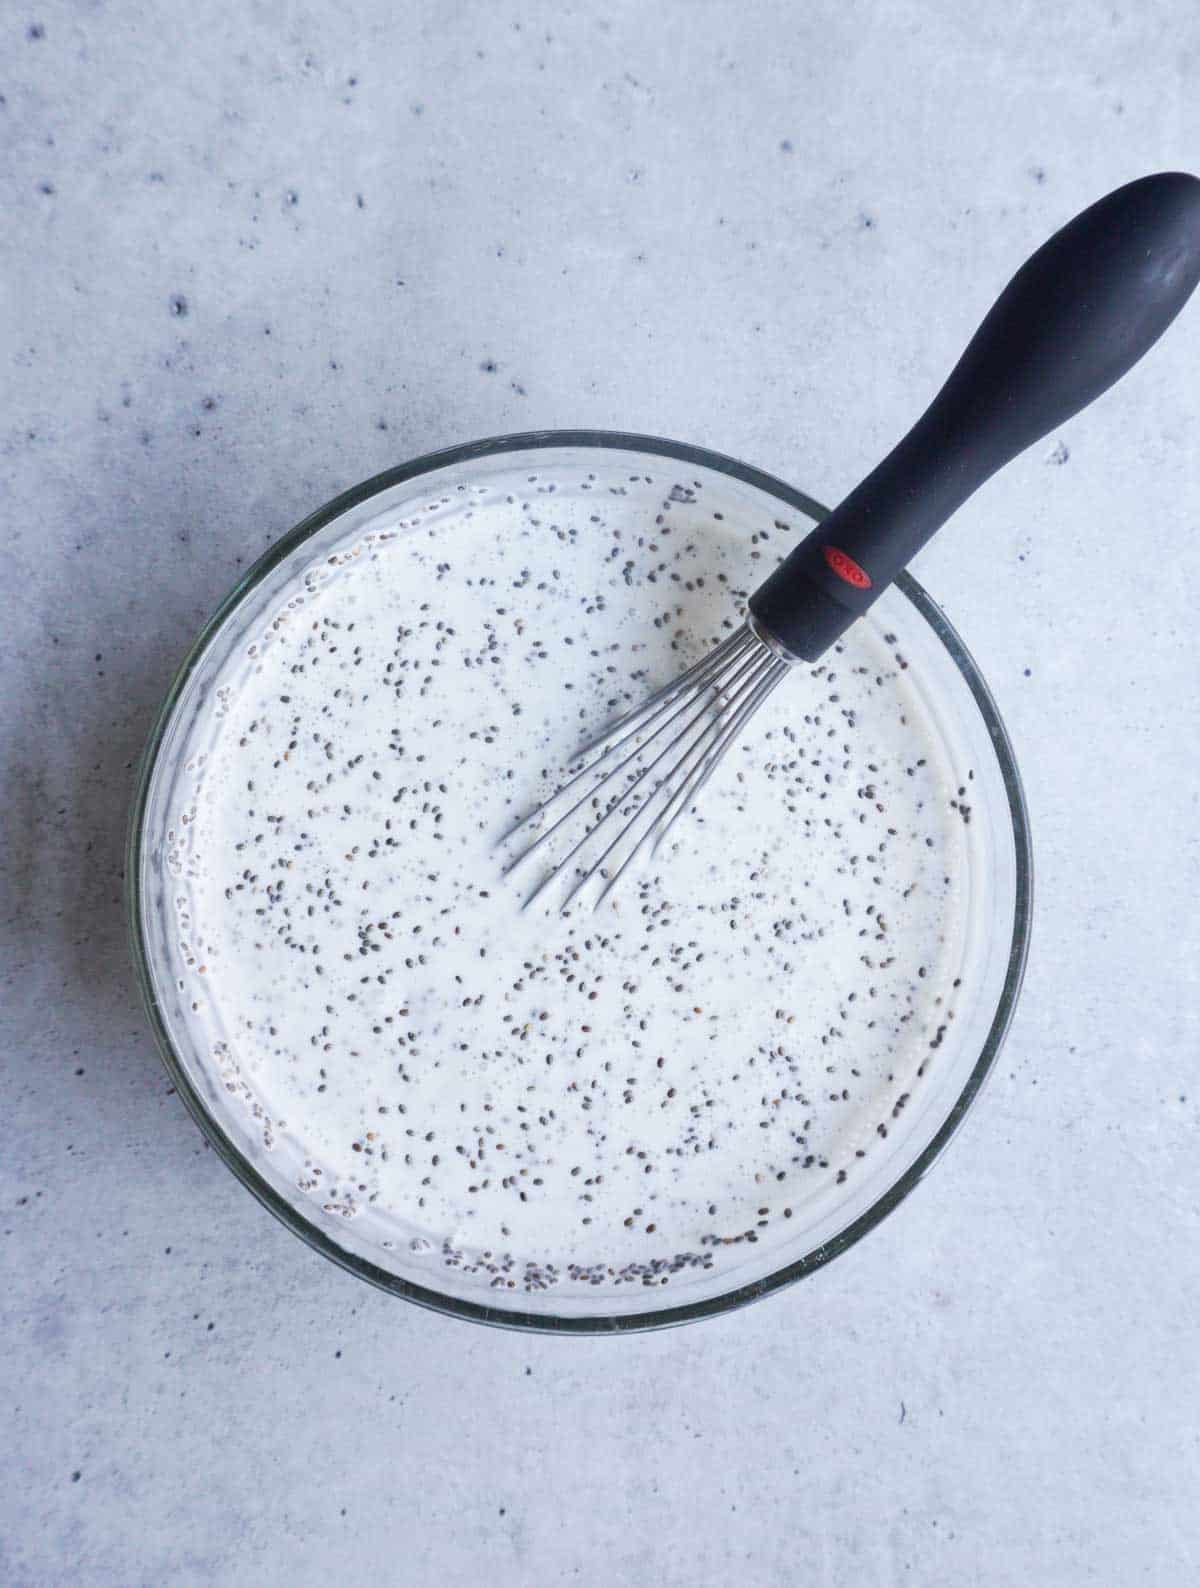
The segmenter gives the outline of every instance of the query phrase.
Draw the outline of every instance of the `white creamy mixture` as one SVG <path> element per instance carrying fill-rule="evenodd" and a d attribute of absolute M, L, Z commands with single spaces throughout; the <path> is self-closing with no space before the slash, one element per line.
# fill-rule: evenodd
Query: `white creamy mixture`
<path fill-rule="evenodd" d="M 894 644 L 864 623 L 818 668 L 800 668 L 777 690 L 656 858 L 597 911 L 519 910 L 540 867 L 503 878 L 502 834 L 556 787 L 579 739 L 687 665 L 741 621 L 745 596 L 804 527 L 726 522 L 665 475 L 659 522 L 633 522 L 611 489 L 561 491 L 532 475 L 519 497 L 478 487 L 430 498 L 420 510 L 319 557 L 226 668 L 210 711 L 193 732 L 170 833 L 179 980 L 192 1007 L 193 1037 L 271 1153 L 286 1156 L 317 1220 L 357 1219 L 386 1244 L 512 1290 L 571 1282 L 651 1282 L 743 1255 L 746 1241 L 781 1247 L 809 1200 L 862 1171 L 936 1058 L 960 971 L 970 791 L 954 788 Z"/>

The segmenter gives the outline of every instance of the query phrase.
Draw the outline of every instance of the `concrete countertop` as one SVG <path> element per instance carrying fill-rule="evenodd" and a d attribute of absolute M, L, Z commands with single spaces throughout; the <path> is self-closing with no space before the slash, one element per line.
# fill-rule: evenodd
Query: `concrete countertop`
<path fill-rule="evenodd" d="M 4 840 L 0 1109 L 0 1361 L 7 1454 L 0 1504 L 2 1584 L 383 1584 L 942 1585 L 1186 1584 L 1200 1575 L 1197 1313 L 1200 1308 L 1200 922 L 1195 595 L 1200 579 L 1200 306 L 1121 387 L 992 482 L 916 566 L 980 660 L 1013 734 L 1028 791 L 1038 864 L 1034 944 L 1023 1002 L 991 1084 L 940 1168 L 878 1232 L 810 1281 L 744 1312 L 661 1335 L 607 1340 L 532 1338 L 446 1321 L 372 1291 L 317 1257 L 259 1208 L 215 1158 L 168 1087 L 134 994 L 119 903 L 131 770 L 173 666 L 209 610 L 269 541 L 340 489 L 418 453 L 480 435 L 570 425 L 646 430 L 731 451 L 830 502 L 857 480 L 923 406 L 1001 283 L 1048 233 L 1109 187 L 1153 169 L 1200 167 L 1200 17 L 1190 0 L 997 8 L 980 0 L 770 0 L 262 4 L 31 0 L 0 22 L 0 349 L 0 457 L 6 548 L 0 627 Z"/>

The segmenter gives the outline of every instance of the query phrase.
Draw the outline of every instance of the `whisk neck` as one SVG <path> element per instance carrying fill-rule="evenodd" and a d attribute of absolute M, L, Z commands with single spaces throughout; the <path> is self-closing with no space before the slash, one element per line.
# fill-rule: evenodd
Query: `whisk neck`
<path fill-rule="evenodd" d="M 746 626 L 757 641 L 776 658 L 791 666 L 800 664 L 804 658 L 792 652 L 759 618 L 753 610 L 747 612 Z"/>

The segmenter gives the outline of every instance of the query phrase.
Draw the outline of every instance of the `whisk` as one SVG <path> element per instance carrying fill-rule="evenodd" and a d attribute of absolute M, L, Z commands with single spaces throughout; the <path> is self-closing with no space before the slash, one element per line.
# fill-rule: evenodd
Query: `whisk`
<path fill-rule="evenodd" d="M 551 798 L 511 829 L 504 842 L 524 833 L 526 842 L 507 870 L 568 843 L 524 903 L 529 904 L 557 883 L 567 883 L 564 910 L 599 878 L 592 902 L 597 907 L 641 856 L 657 849 L 679 818 L 694 805 L 731 746 L 764 701 L 797 664 L 814 662 L 832 646 L 965 500 L 1002 466 L 1097 398 L 1144 355 L 1178 314 L 1200 278 L 1200 180 L 1184 173 L 1161 173 L 1129 183 L 1092 205 L 1049 239 L 1010 280 L 925 414 L 874 471 L 789 554 L 750 597 L 745 621 L 703 658 L 579 749 L 569 766 L 579 765 Z"/>

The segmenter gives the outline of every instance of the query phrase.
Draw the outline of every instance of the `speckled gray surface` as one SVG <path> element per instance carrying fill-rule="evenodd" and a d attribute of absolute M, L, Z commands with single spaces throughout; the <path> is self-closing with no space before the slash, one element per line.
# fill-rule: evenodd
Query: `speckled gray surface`
<path fill-rule="evenodd" d="M 1037 928 L 1023 1004 L 990 1088 L 937 1173 L 870 1239 L 805 1285 L 742 1313 L 664 1335 L 604 1341 L 528 1338 L 440 1320 L 377 1294 L 323 1262 L 260 1210 L 215 1159 L 166 1085 L 133 992 L 119 910 L 122 832 L 133 763 L 173 664 L 209 608 L 271 539 L 338 489 L 416 453 L 482 434 L 560 424 L 645 429 L 733 451 L 829 501 L 857 480 L 924 402 L 1006 274 L 1052 229 L 1107 188 L 1150 169 L 1200 165 L 1200 20 L 1189 2 L 1001 8 L 977 0 L 656 4 L 163 4 L 46 0 L 0 21 L 3 586 L 4 899 L 0 1178 L 5 1476 L 0 1491 L 0 1579 L 5 1585 L 379 1583 L 878 1585 L 1189 1583 L 1200 1573 L 1195 1319 L 1200 1303 L 1196 588 L 1200 578 L 1200 307 L 1118 391 L 994 481 L 917 567 L 979 657 L 1011 726 L 1027 781 L 1038 859 Z"/>

